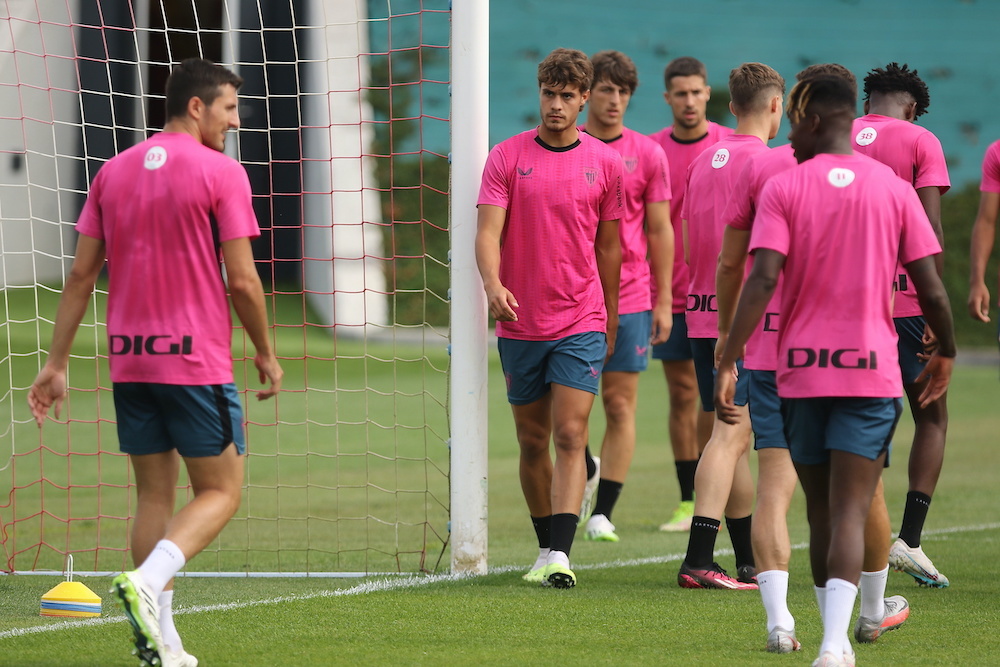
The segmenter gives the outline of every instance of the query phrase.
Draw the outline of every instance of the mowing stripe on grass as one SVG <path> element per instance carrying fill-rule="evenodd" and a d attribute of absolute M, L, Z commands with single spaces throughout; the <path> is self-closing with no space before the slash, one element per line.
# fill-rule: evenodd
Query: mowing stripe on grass
<path fill-rule="evenodd" d="M 266 599 L 196 606 L 176 609 L 174 615 L 222 611 L 297 602 L 321 598 L 349 596 L 419 587 L 444 582 L 453 582 L 476 578 L 477 574 L 452 574 L 409 576 L 373 580 L 349 588 L 323 591 L 299 595 L 279 596 Z M 126 621 L 123 615 L 77 620 L 5 631 L 0 633 L 0 640 L 41 633 L 97 626 Z M 684 552 L 662 556 L 576 565 L 574 569 L 584 571 L 667 563 L 684 559 Z M 924 536 L 970 532 L 980 532 L 1000 528 L 1000 523 L 987 523 L 978 525 L 954 527 L 925 531 Z M 488 575 L 524 570 L 523 566 L 508 565 L 490 569 Z M 808 548 L 808 542 L 792 545 L 793 551 Z M 732 555 L 732 549 L 717 549 L 716 555 Z"/>

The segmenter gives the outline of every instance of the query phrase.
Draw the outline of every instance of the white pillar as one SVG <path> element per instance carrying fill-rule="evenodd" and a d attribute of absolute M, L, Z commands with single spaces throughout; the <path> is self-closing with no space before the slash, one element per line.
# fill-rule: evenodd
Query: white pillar
<path fill-rule="evenodd" d="M 488 152 L 489 64 L 489 0 L 453 0 L 451 52 L 451 253 L 451 384 L 450 388 L 451 462 L 450 476 L 451 484 L 451 571 L 484 574 L 487 570 L 487 477 L 488 465 L 487 398 L 487 304 L 475 258 L 476 203 L 482 171 Z"/>

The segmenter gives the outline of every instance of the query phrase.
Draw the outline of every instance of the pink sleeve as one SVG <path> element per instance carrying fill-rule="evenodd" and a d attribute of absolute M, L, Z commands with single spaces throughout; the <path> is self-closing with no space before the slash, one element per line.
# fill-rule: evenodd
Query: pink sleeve
<path fill-rule="evenodd" d="M 941 252 L 941 247 L 916 192 L 911 188 L 904 188 L 901 193 L 900 210 L 900 217 L 902 224 L 899 251 L 899 260 L 902 265 Z"/>
<path fill-rule="evenodd" d="M 624 214 L 623 169 L 623 162 L 616 152 L 616 158 L 608 161 L 607 174 L 608 188 L 601 202 L 599 220 L 621 220 Z"/>
<path fill-rule="evenodd" d="M 917 172 L 914 176 L 914 189 L 926 187 L 938 187 L 943 195 L 950 187 L 950 181 L 946 161 L 941 144 L 935 135 L 929 132 L 925 132 L 919 138 L 915 146 L 916 156 Z"/>
<path fill-rule="evenodd" d="M 1000 192 L 1000 140 L 989 146 L 985 154 L 982 166 L 982 177 L 980 190 L 984 192 Z"/>
<path fill-rule="evenodd" d="M 484 169 L 477 205 L 492 205 L 507 209 L 509 205 L 509 194 L 508 180 L 506 176 L 505 161 L 502 146 L 497 144 L 489 153 Z"/>
<path fill-rule="evenodd" d="M 247 174 L 242 165 L 234 160 L 227 160 L 223 169 L 219 170 L 215 186 L 216 201 L 214 203 L 214 212 L 219 230 L 219 241 L 223 242 L 240 238 L 255 238 L 260 236 L 260 229 L 253 210 L 251 188 Z"/>
<path fill-rule="evenodd" d="M 722 221 L 735 229 L 748 231 L 752 228 L 751 209 L 751 182 L 753 178 L 753 160 L 745 164 L 730 196 L 723 215 Z"/>
<path fill-rule="evenodd" d="M 644 199 L 644 203 L 653 203 L 671 200 L 671 191 L 669 179 L 669 171 L 668 160 L 661 146 L 656 145 L 650 152 L 650 160 L 646 161 L 649 171 Z"/>
<path fill-rule="evenodd" d="M 99 170 L 91 185 L 89 193 L 76 224 L 76 232 L 100 240 L 105 240 L 101 209 L 99 202 L 103 179 Z"/>
<path fill-rule="evenodd" d="M 762 248 L 774 250 L 787 256 L 790 244 L 789 233 L 789 222 L 783 199 L 784 193 L 783 189 L 772 179 L 764 187 L 760 196 L 754 221 L 749 247 L 750 252 Z"/>

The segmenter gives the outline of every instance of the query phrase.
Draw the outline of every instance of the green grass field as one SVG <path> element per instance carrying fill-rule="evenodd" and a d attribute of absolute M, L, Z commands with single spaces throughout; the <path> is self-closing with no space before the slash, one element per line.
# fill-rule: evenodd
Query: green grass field
<path fill-rule="evenodd" d="M 677 487 L 666 437 L 666 387 L 657 368 L 642 375 L 637 455 L 615 517 L 622 543 L 586 543 L 580 534 L 572 555 L 580 585 L 566 592 L 527 585 L 520 578 L 536 549 L 517 479 L 517 450 L 495 352 L 490 355 L 490 575 L 472 578 L 448 576 L 446 550 L 436 574 L 348 578 L 180 578 L 177 583 L 178 626 L 188 649 L 207 665 L 408 664 L 575 664 L 738 665 L 810 664 L 821 636 L 804 546 L 807 534 L 801 492 L 788 515 L 794 550 L 789 601 L 805 648 L 798 655 L 774 656 L 764 652 L 764 614 L 757 594 L 681 590 L 674 581 L 687 538 L 656 531 L 677 501 Z M 1000 522 L 993 494 L 1000 455 L 996 448 L 1000 414 L 995 407 L 997 368 L 994 363 L 959 366 L 951 394 L 951 431 L 945 468 L 930 513 L 923 546 L 953 583 L 947 590 L 921 589 L 906 575 L 891 573 L 888 593 L 906 595 L 914 608 L 910 622 L 875 645 L 857 647 L 858 664 L 1000 664 L 998 581 L 992 574 L 993 559 L 1000 553 Z M 251 431 L 251 448 L 274 466 L 287 465 L 273 452 L 292 449 L 303 435 L 344 418 L 378 444 L 357 458 L 382 457 L 382 447 L 407 448 L 418 438 L 417 455 L 422 470 L 446 470 L 447 456 L 434 450 L 447 434 L 436 393 L 377 427 L 359 423 L 374 412 L 368 390 L 346 396 L 303 388 L 346 389 L 361 378 L 384 393 L 418 394 L 442 379 L 427 380 L 427 365 L 446 369 L 444 350 L 327 342 L 326 354 L 344 356 L 319 377 L 312 364 L 288 364 L 288 393 L 278 406 L 261 407 L 259 422 L 291 426 L 276 444 Z M 40 618 L 40 596 L 59 581 L 54 576 L 0 575 L 0 665 L 131 665 L 129 632 L 107 593 L 109 578 L 83 578 L 104 600 L 104 616 L 95 622 Z M 294 517 L 308 495 L 292 485 L 289 493 L 248 491 L 254 508 L 223 537 L 223 550 L 194 559 L 192 570 L 239 569 L 240 541 L 254 523 L 278 545 L 290 545 L 292 553 L 260 552 L 255 566 L 302 558 L 293 548 L 304 532 L 318 543 L 347 544 L 347 537 L 330 536 L 341 524 L 322 520 L 295 521 L 286 540 L 268 511 Z M 906 489 L 906 461 L 912 429 L 904 415 L 885 482 L 894 526 L 898 524 Z M 289 478 L 322 474 L 315 468 L 351 466 L 348 437 L 332 438 L 329 450 L 294 458 Z M 378 542 L 357 554 L 330 549 L 323 566 L 379 570 Z M 341 411 L 316 424 L 300 412 L 309 401 L 331 401 Z M 447 483 L 419 494 L 423 507 L 447 503 Z M 345 500 L 341 512 L 376 506 L 379 492 Z M 423 355 L 430 361 L 392 366 L 370 360 Z M 412 510 L 404 492 L 386 500 L 390 513 Z M 24 420 L 23 395 L 13 390 L 12 415 Z M 600 410 L 594 412 L 591 441 L 598 442 L 603 428 Z M 725 535 L 719 541 L 721 564 L 733 567 Z M 251 459 L 250 483 L 265 486 L 268 479 L 253 477 L 259 459 Z M 283 339 L 304 336 L 300 330 L 281 331 Z M 431 419 L 432 429 L 419 429 L 420 417 Z M 104 544 L 125 538 L 101 533 Z M 394 479 L 405 487 L 412 471 Z M 73 526 L 91 537 L 92 526 Z M 109 568 L 123 567 L 120 553 Z"/>

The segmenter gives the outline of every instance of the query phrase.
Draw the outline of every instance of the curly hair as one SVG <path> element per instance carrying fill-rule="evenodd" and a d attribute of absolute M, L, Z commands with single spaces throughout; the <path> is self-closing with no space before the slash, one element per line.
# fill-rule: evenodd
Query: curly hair
<path fill-rule="evenodd" d="M 593 66 L 590 59 L 583 52 L 574 49 L 556 48 L 538 65 L 538 86 L 548 85 L 556 86 L 576 85 L 582 93 L 590 90 L 593 80 Z"/>
<path fill-rule="evenodd" d="M 884 94 L 899 93 L 909 94 L 916 103 L 915 116 L 918 117 L 925 113 L 930 104 L 929 92 L 926 83 L 919 77 L 917 69 L 910 70 L 907 64 L 900 65 L 894 61 L 883 68 L 874 68 L 864 79 L 865 102 L 869 100 L 871 93 L 875 92 Z"/>

